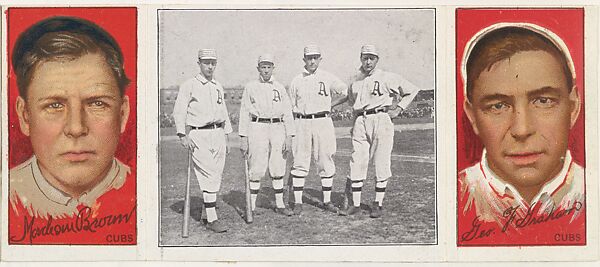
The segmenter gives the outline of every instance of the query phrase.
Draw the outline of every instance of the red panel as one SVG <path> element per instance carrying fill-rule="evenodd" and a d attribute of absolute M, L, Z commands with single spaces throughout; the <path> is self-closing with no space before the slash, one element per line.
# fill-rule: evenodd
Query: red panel
<path fill-rule="evenodd" d="M 71 16 L 86 19 L 95 23 L 111 34 L 120 46 L 124 56 L 125 71 L 131 82 L 125 91 L 130 101 L 130 113 L 125 132 L 121 136 L 116 157 L 131 168 L 131 173 L 128 177 L 125 185 L 118 190 L 109 191 L 97 201 L 104 207 L 88 219 L 105 217 L 110 215 L 127 214 L 131 213 L 132 217 L 127 223 L 101 227 L 92 231 L 88 230 L 74 231 L 58 234 L 41 234 L 32 239 L 28 237 L 21 241 L 16 242 L 23 234 L 23 213 L 22 209 L 18 216 L 12 208 L 9 214 L 9 232 L 11 244 L 112 244 L 116 245 L 131 244 L 136 244 L 136 163 L 137 137 L 136 133 L 137 125 L 136 103 L 137 95 L 137 9 L 133 7 L 127 7 L 109 8 L 11 8 L 6 12 L 8 32 L 8 60 L 12 55 L 12 50 L 19 35 L 29 27 L 43 19 L 54 16 Z M 32 150 L 29 138 L 21 133 L 15 108 L 15 103 L 18 93 L 16 78 L 10 62 L 8 95 L 9 125 L 9 167 L 13 167 L 23 162 L 32 156 Z M 54 219 L 51 225 L 65 225 L 78 218 Z M 41 227 L 49 222 L 37 217 L 34 227 Z"/>

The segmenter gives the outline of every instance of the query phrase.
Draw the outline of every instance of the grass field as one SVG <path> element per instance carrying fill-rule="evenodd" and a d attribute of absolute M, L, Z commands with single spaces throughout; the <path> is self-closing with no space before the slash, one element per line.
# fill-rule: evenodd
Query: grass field
<path fill-rule="evenodd" d="M 273 245 L 307 245 L 311 244 L 338 245 L 429 244 L 437 243 L 436 231 L 435 166 L 434 129 L 396 132 L 392 160 L 392 170 L 393 176 L 389 181 L 384 202 L 385 213 L 382 218 L 374 219 L 369 217 L 368 207 L 374 199 L 374 167 L 370 166 L 368 177 L 363 188 L 362 207 L 362 214 L 346 217 L 323 211 L 320 207 L 321 194 L 320 180 L 312 169 L 306 180 L 304 198 L 304 212 L 299 216 L 287 217 L 274 213 L 274 196 L 270 178 L 263 178 L 253 224 L 246 224 L 242 216 L 245 207 L 244 188 L 244 174 L 241 155 L 238 149 L 232 149 L 227 158 L 222 184 L 217 203 L 219 217 L 229 228 L 229 232 L 218 234 L 207 231 L 201 218 L 202 209 L 201 192 L 196 179 L 192 179 L 192 186 L 190 236 L 186 238 L 181 238 L 182 215 L 187 163 L 186 153 L 177 140 L 165 138 L 160 142 L 160 175 L 161 179 L 160 242 L 161 246 L 250 246 Z M 349 162 L 352 149 L 350 138 L 341 138 L 337 140 L 338 152 L 335 157 L 337 174 L 334 180 L 332 199 L 333 203 L 339 206 L 342 202 L 346 177 L 349 173 Z"/>

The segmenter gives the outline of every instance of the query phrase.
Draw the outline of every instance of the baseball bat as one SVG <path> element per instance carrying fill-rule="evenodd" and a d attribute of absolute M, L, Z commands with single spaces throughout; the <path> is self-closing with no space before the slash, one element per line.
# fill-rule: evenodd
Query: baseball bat
<path fill-rule="evenodd" d="M 187 176 L 186 183 L 185 196 L 183 214 L 184 215 L 183 222 L 182 237 L 187 238 L 189 235 L 189 228 L 190 206 L 190 181 L 191 177 L 192 159 L 192 153 L 191 149 L 188 149 L 188 159 Z"/>
<path fill-rule="evenodd" d="M 284 202 L 288 205 L 290 205 L 292 201 L 290 195 L 294 194 L 293 193 L 293 183 L 291 174 L 291 170 L 293 163 L 293 157 L 291 152 L 287 154 L 286 161 L 286 172 L 283 178 L 284 179 L 283 181 L 287 183 L 286 191 L 285 189 L 284 192 Z"/>
<path fill-rule="evenodd" d="M 351 181 L 348 176 L 348 178 L 347 177 L 346 181 L 343 200 L 342 207 L 343 210 L 347 210 L 350 205 L 354 205 L 350 203 L 351 201 L 352 192 Z"/>
<path fill-rule="evenodd" d="M 250 182 L 249 177 L 249 172 L 248 161 L 246 157 L 244 157 L 245 177 L 245 194 L 246 210 L 245 215 L 246 223 L 252 223 L 253 221 L 253 214 L 251 200 Z"/>

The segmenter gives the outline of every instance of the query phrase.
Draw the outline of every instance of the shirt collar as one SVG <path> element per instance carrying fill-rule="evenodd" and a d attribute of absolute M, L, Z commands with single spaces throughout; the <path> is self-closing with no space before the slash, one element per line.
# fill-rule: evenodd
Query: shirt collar
<path fill-rule="evenodd" d="M 264 81 L 263 77 L 260 74 L 259 76 L 259 81 L 262 83 L 268 83 L 272 84 L 275 80 L 275 76 L 273 74 L 268 81 Z"/>
<path fill-rule="evenodd" d="M 488 181 L 490 185 L 497 193 L 502 194 L 509 192 L 514 196 L 524 202 L 524 200 L 514 186 L 508 183 L 501 179 L 493 172 L 489 166 L 486 155 L 487 155 L 485 148 L 482 154 L 481 167 L 485 177 Z M 547 182 L 535 196 L 530 203 L 536 203 L 541 199 L 543 195 L 547 195 L 548 197 L 560 187 L 566 177 L 569 170 L 572 162 L 572 158 L 569 150 L 567 150 L 564 160 L 563 166 L 561 170 L 557 175 Z"/>
<path fill-rule="evenodd" d="M 209 80 L 201 73 L 200 73 L 196 75 L 196 79 L 202 83 L 204 85 L 208 83 L 209 82 L 213 84 L 216 84 L 216 82 L 213 76 L 213 79 Z"/>
<path fill-rule="evenodd" d="M 359 67 L 359 69 L 358 69 L 361 74 L 366 77 L 371 76 L 376 73 L 379 72 L 379 69 L 375 68 L 368 73 L 365 73 L 362 67 L 363 66 Z"/>
<path fill-rule="evenodd" d="M 318 70 L 320 69 L 318 67 L 314 72 L 310 73 L 306 68 L 303 68 L 303 75 L 306 76 L 313 75 L 317 74 Z"/>
<path fill-rule="evenodd" d="M 92 203 L 105 192 L 109 189 L 114 186 L 114 181 L 118 178 L 123 178 L 129 171 L 125 169 L 114 159 L 109 171 L 99 184 L 98 184 L 93 188 L 85 192 L 78 198 L 72 197 L 50 184 L 43 176 L 37 162 L 37 158 L 33 155 L 32 163 L 33 177 L 40 190 L 46 197 L 52 201 L 66 206 L 71 202 L 75 201 L 79 203 L 91 204 Z"/>

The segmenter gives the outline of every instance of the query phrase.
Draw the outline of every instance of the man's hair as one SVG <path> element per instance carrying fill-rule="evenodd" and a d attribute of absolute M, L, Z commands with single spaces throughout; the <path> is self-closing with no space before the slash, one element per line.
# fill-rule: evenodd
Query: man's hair
<path fill-rule="evenodd" d="M 42 63 L 52 61 L 75 60 L 87 54 L 96 53 L 102 55 L 110 68 L 117 82 L 121 96 L 130 81 L 125 74 L 123 56 L 120 47 L 111 35 L 94 23 L 83 19 L 71 17 L 51 17 L 35 24 L 19 35 L 14 47 L 12 57 L 12 64 L 16 75 L 19 94 L 26 99 L 27 95 L 27 90 L 37 66 Z"/>
<path fill-rule="evenodd" d="M 466 88 L 467 98 L 472 102 L 472 94 L 474 82 L 484 70 L 489 71 L 494 64 L 503 60 L 508 59 L 517 53 L 525 51 L 543 51 L 547 52 L 557 59 L 563 68 L 563 72 L 566 77 L 569 93 L 574 85 L 574 80 L 565 55 L 553 42 L 546 37 L 540 34 L 530 30 L 518 27 L 505 27 L 489 33 L 480 40 L 476 44 L 469 55 L 466 68 L 467 72 L 467 84 Z"/>

